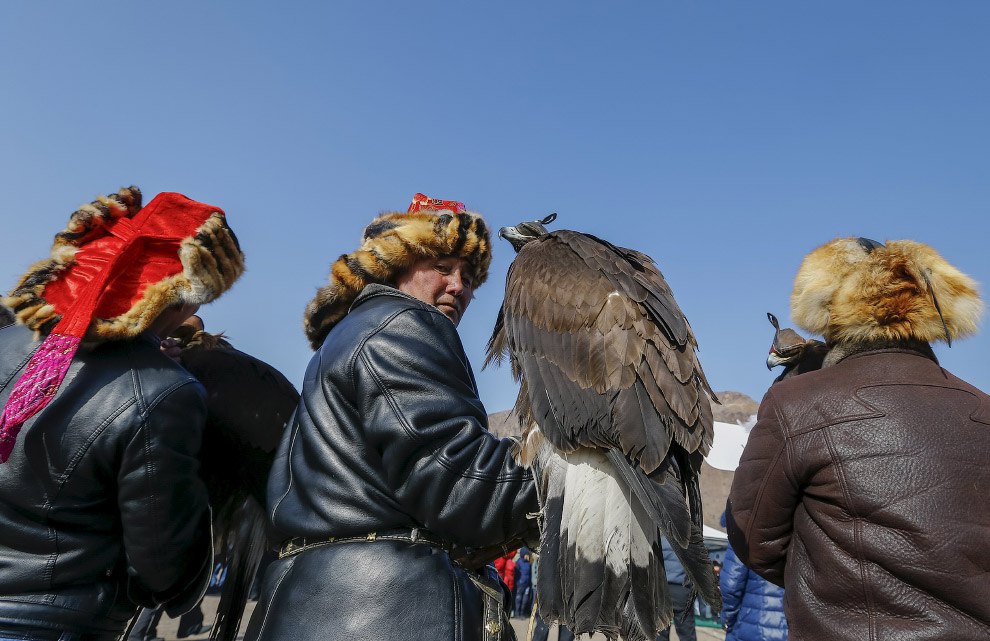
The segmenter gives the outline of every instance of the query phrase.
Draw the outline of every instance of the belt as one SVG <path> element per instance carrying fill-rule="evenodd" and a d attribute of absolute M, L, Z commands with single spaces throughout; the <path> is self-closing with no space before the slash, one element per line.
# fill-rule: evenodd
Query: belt
<path fill-rule="evenodd" d="M 450 552 L 452 546 L 448 542 L 442 541 L 427 530 L 419 528 L 398 528 L 359 535 L 338 537 L 295 537 L 284 542 L 280 547 L 278 558 L 283 558 L 297 554 L 308 549 L 346 543 L 386 541 L 396 541 L 427 545 Z"/>

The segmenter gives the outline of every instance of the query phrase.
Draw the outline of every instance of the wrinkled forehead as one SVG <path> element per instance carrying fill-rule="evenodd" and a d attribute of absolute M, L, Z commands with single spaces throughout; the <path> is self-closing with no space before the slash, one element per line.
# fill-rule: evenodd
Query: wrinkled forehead
<path fill-rule="evenodd" d="M 418 269 L 432 269 L 435 264 L 442 264 L 452 269 L 459 269 L 463 271 L 467 271 L 471 269 L 471 263 L 462 257 L 451 255 L 442 255 L 440 256 L 425 256 L 418 259 L 404 270 L 407 271 Z"/>

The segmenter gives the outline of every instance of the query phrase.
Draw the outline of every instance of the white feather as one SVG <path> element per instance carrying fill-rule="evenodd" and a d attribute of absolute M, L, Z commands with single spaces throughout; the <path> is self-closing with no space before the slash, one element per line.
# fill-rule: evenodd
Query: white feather
<path fill-rule="evenodd" d="M 561 618 L 577 632 L 597 630 L 612 638 L 624 633 L 626 639 L 653 639 L 657 625 L 662 627 L 670 620 L 670 607 L 665 588 L 656 527 L 634 495 L 620 478 L 603 452 L 582 448 L 563 457 L 554 451 L 547 462 L 547 470 L 564 475 L 560 539 L 563 543 L 557 568 L 541 568 L 541 572 L 558 572 L 563 600 Z M 641 580 L 634 584 L 632 570 L 637 568 Z M 559 533 L 544 532 L 544 536 L 555 536 Z"/>

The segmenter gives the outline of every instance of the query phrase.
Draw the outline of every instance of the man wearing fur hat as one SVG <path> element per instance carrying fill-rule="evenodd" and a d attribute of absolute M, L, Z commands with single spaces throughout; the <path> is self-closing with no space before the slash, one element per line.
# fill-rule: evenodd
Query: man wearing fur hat
<path fill-rule="evenodd" d="M 361 248 L 333 263 L 329 282 L 306 308 L 304 329 L 316 353 L 306 373 L 300 404 L 282 440 L 269 481 L 269 512 L 274 530 L 281 533 L 279 558 L 268 567 L 260 600 L 246 635 L 248 639 L 391 641 L 430 639 L 500 639 L 512 632 L 502 614 L 498 583 L 475 572 L 479 564 L 459 562 L 463 548 L 498 548 L 491 560 L 537 530 L 527 514 L 538 510 L 533 479 L 510 458 L 510 443 L 491 436 L 469 363 L 455 328 L 478 286 L 486 280 L 491 259 L 489 234 L 483 219 L 454 201 L 439 201 L 417 194 L 409 212 L 382 214 L 366 228 Z"/>
<path fill-rule="evenodd" d="M 925 244 L 909 241 L 880 242 L 845 237 L 825 244 L 805 257 L 796 278 L 791 301 L 793 319 L 806 330 L 823 335 L 830 349 L 822 368 L 773 385 L 765 397 L 733 481 L 729 499 L 728 531 L 732 546 L 743 561 L 766 579 L 785 587 L 785 611 L 792 640 L 842 639 L 983 640 L 990 638 L 990 601 L 987 597 L 990 557 L 985 550 L 990 528 L 990 396 L 941 368 L 929 344 L 937 340 L 949 341 L 974 332 L 983 307 L 974 283 Z"/>
<path fill-rule="evenodd" d="M 206 490 L 198 474 L 198 453 L 205 417 L 203 387 L 187 372 L 161 352 L 161 339 L 199 307 L 224 293 L 243 271 L 243 256 L 221 210 L 174 193 L 160 194 L 142 209 L 140 192 L 132 186 L 80 208 L 55 240 L 50 258 L 35 264 L 3 302 L 14 311 L 18 324 L 0 328 L 0 585 L 0 638 L 39 640 L 117 640 L 139 606 L 162 607 L 175 616 L 195 605 L 207 587 L 213 558 Z"/>

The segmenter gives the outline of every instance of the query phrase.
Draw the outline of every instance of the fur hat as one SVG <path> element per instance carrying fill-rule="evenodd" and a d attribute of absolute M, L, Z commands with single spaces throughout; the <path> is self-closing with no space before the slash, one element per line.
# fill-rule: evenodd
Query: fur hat
<path fill-rule="evenodd" d="M 823 336 L 829 344 L 903 341 L 947 341 L 975 333 L 983 307 L 975 282 L 946 261 L 930 246 L 909 240 L 893 241 L 883 244 L 863 238 L 838 238 L 816 249 L 805 257 L 796 277 L 791 298 L 791 313 L 795 322 L 806 330 Z"/>
<path fill-rule="evenodd" d="M 231 287 L 244 270 L 243 254 L 222 210 L 175 193 L 161 193 L 142 209 L 141 192 L 134 186 L 89 203 L 73 213 L 66 228 L 56 236 L 49 258 L 33 265 L 2 303 L 12 309 L 17 321 L 45 337 L 33 354 L 7 400 L 0 418 L 0 463 L 7 460 L 21 425 L 44 407 L 56 393 L 82 340 L 95 341 L 132 338 L 146 330 L 165 309 L 176 304 L 207 304 Z"/>
<path fill-rule="evenodd" d="M 480 214 L 466 211 L 462 203 L 436 200 L 417 194 L 408 212 L 389 212 L 379 215 L 364 231 L 361 247 L 353 253 L 342 255 L 332 265 L 328 284 L 318 290 L 313 300 L 307 305 L 304 315 L 304 328 L 313 350 L 319 349 L 332 327 L 344 317 L 362 289 L 370 283 L 393 284 L 399 274 L 421 258 L 451 256 L 462 258 L 469 264 L 475 288 L 486 281 L 491 260 L 491 246 L 488 228 Z"/>
<path fill-rule="evenodd" d="M 49 334 L 68 311 L 79 303 L 80 285 L 97 277 L 104 261 L 118 255 L 128 242 L 125 235 L 134 234 L 130 258 L 122 258 L 123 263 L 108 280 L 87 323 L 84 339 L 92 341 L 132 338 L 143 332 L 166 307 L 177 304 L 207 304 L 227 291 L 244 271 L 244 257 L 222 210 L 173 193 L 161 193 L 142 210 L 140 189 L 132 186 L 83 206 L 73 213 L 65 229 L 55 236 L 50 258 L 32 265 L 13 290 L 2 302 L 14 312 L 18 322 L 42 334 Z M 136 224 L 140 229 L 131 231 Z"/>

